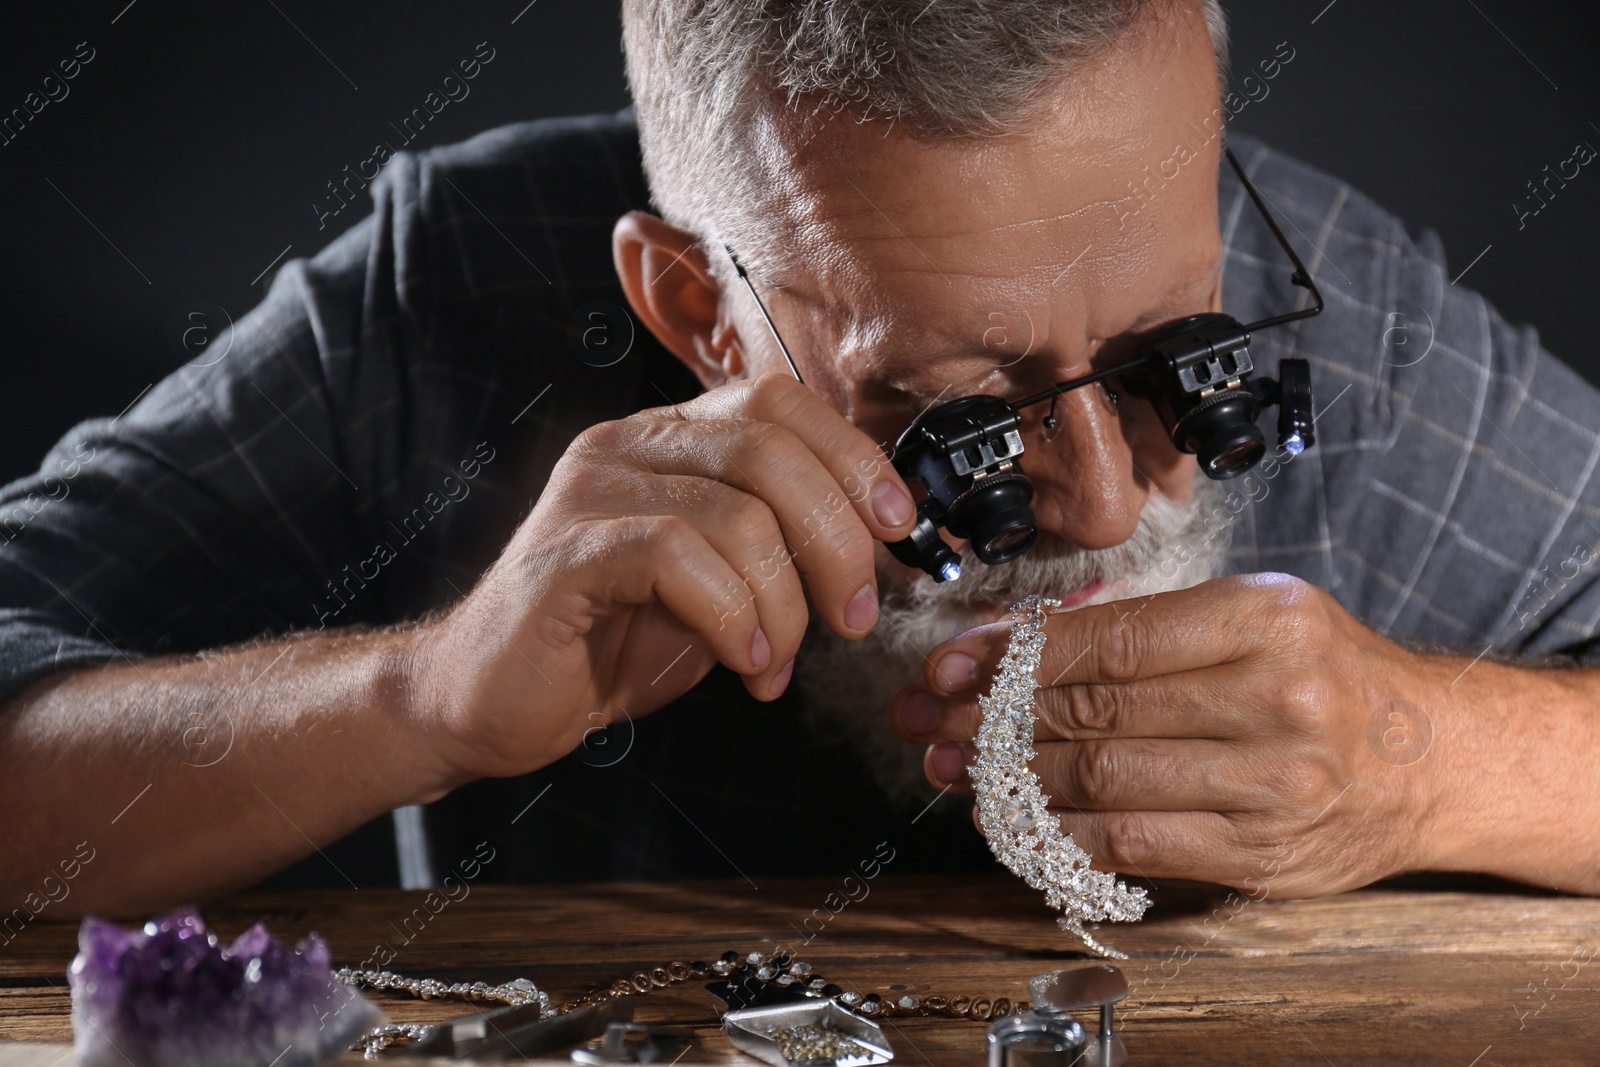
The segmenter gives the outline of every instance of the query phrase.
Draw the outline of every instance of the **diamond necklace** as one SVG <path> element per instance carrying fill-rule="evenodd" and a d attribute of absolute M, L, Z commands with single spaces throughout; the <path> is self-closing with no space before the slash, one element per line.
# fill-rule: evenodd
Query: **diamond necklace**
<path fill-rule="evenodd" d="M 640 995 L 700 978 L 742 984 L 748 991 L 787 992 L 829 1000 L 871 1018 L 934 1016 L 986 1021 L 1028 1011 L 1029 1001 L 986 997 L 869 993 L 847 990 L 815 973 L 812 965 L 783 953 L 776 954 L 726 952 L 713 963 L 675 961 L 616 979 L 568 1002 L 552 1008 L 549 996 L 523 977 L 497 986 L 478 981 L 449 983 L 430 978 L 410 978 L 393 972 L 340 968 L 334 976 L 351 987 L 407 993 L 422 999 L 450 998 L 517 1005 L 539 1002 L 543 1019 L 625 996 Z M 422 1024 L 388 1024 L 371 1029 L 354 1044 L 371 1060 L 396 1042 L 419 1040 L 428 1028 Z"/>
<path fill-rule="evenodd" d="M 975 740 L 976 758 L 968 773 L 976 790 L 979 824 L 996 858 L 1030 887 L 1045 891 L 1048 905 L 1063 912 L 1057 923 L 1101 956 L 1126 959 L 1126 954 L 1100 943 L 1085 928 L 1086 921 L 1138 921 L 1150 905 L 1146 890 L 1118 882 L 1114 874 L 1090 870 L 1091 857 L 1062 829 L 1037 776 L 1027 764 L 1037 755 L 1031 744 L 1036 723 L 1034 693 L 1038 686 L 1034 677 L 1046 639 L 1043 628 L 1050 608 L 1060 607 L 1061 600 L 1032 594 L 1012 607 L 1013 624 L 1008 645 L 990 690 L 978 699 L 983 718 Z"/>

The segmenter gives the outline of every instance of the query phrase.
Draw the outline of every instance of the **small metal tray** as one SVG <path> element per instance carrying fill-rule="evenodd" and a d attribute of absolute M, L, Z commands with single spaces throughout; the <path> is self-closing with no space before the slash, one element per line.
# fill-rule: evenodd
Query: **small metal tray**
<path fill-rule="evenodd" d="M 818 998 L 767 1007 L 727 1011 L 723 1017 L 724 1030 L 737 1048 L 775 1067 L 816 1067 L 820 1064 L 841 1067 L 871 1067 L 894 1059 L 894 1053 L 880 1027 L 873 1021 L 852 1012 L 830 999 Z M 788 1060 L 771 1034 L 777 1030 L 804 1026 L 826 1027 L 839 1031 L 861 1046 L 862 1053 L 831 1059 Z"/>

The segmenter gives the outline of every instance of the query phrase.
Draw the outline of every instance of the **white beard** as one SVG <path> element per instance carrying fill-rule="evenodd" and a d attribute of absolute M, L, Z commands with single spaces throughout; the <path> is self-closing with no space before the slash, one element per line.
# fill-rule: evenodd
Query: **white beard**
<path fill-rule="evenodd" d="M 893 729 L 888 715 L 891 696 L 907 685 L 922 678 L 926 653 L 949 638 L 988 621 L 983 609 L 1007 608 L 1033 592 L 1063 596 L 1102 580 L 1105 587 L 1078 607 L 1189 587 L 1219 575 L 1231 532 L 1230 525 L 1215 526 L 1223 491 L 1218 484 L 1198 474 L 1189 502 L 1179 503 L 1157 493 L 1144 505 L 1135 533 L 1120 546 L 1086 551 L 1041 530 L 1033 547 L 1018 559 L 996 566 L 983 565 L 966 545 L 960 550 L 962 578 L 942 584 L 919 572 L 904 592 L 892 589 L 880 578 L 880 619 L 872 631 L 855 642 L 838 637 L 813 612 L 793 675 L 810 729 L 816 737 L 845 744 L 862 755 L 893 804 L 908 808 L 924 804 L 936 794 L 923 772 L 924 746 L 905 743 Z"/>

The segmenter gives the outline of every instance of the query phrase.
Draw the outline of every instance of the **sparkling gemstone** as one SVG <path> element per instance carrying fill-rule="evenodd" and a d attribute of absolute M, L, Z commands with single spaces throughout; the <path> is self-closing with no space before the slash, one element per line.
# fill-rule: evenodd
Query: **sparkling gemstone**
<path fill-rule="evenodd" d="M 838 996 L 838 1000 L 846 1006 L 854 1006 L 862 1000 L 861 994 L 853 991 L 847 991 L 842 993 Z"/>
<path fill-rule="evenodd" d="M 798 976 L 803 976 L 811 974 L 813 967 L 811 964 L 803 961 L 797 961 L 788 968 L 790 974 Z"/>
<path fill-rule="evenodd" d="M 1006 802 L 1004 810 L 1006 820 L 1011 827 L 1020 830 L 1030 830 L 1034 824 L 1033 816 L 1024 806 L 1020 797 L 1012 797 Z"/>
<path fill-rule="evenodd" d="M 765 960 L 764 954 L 758 952 L 751 952 L 745 958 L 747 963 L 756 966 L 760 966 Z"/>
<path fill-rule="evenodd" d="M 920 1001 L 918 997 L 908 994 L 901 997 L 897 1002 L 897 1006 L 902 1009 L 909 1010 L 916 1010 L 920 1005 Z"/>
<path fill-rule="evenodd" d="M 775 978 L 778 972 L 776 967 L 767 964 L 760 967 L 756 972 L 758 978 L 765 981 L 769 981 Z"/>
<path fill-rule="evenodd" d="M 79 952 L 69 970 L 77 1063 L 81 1067 L 210 1067 L 265 1067 L 283 1058 L 298 1064 L 313 1064 L 342 1054 L 358 1034 L 382 1021 L 382 1014 L 370 1001 L 334 978 L 327 944 L 313 934 L 291 949 L 271 937 L 259 922 L 228 946 L 209 933 L 194 908 L 186 908 L 148 922 L 142 931 L 129 931 L 99 919 L 84 919 L 79 932 Z"/>

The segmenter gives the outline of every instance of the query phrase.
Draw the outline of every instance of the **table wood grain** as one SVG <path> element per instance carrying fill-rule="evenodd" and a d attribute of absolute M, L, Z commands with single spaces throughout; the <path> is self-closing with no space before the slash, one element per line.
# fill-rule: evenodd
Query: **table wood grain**
<path fill-rule="evenodd" d="M 1121 964 L 1133 990 L 1121 1014 L 1132 1067 L 1172 1064 L 1435 1064 L 1470 1067 L 1517 1064 L 1600 1064 L 1600 900 L 1543 894 L 1497 882 L 1450 890 L 1392 883 L 1320 900 L 1255 902 L 1216 887 L 1160 882 L 1149 915 L 1139 924 L 1101 926 L 1102 937 L 1131 955 Z M 413 976 L 496 982 L 527 976 L 560 1001 L 627 974 L 674 960 L 710 959 L 725 951 L 791 946 L 833 982 L 863 991 L 1024 998 L 1030 976 L 1090 958 L 1071 949 L 1038 895 L 1005 874 L 938 878 L 897 876 L 887 870 L 868 883 L 837 880 L 515 887 L 471 886 L 466 896 L 430 911 L 425 893 L 388 890 L 269 894 L 236 897 L 205 909 L 207 922 L 228 938 L 259 918 L 286 940 L 315 930 L 331 941 L 337 964 L 357 966 L 384 945 L 395 953 L 389 969 Z M 76 926 L 36 921 L 0 947 L 0 1041 L 58 1044 L 72 1040 L 65 972 L 75 950 Z M 984 1025 L 967 1020 L 910 1017 L 885 1022 L 900 1064 L 975 1067 L 983 1064 Z M 639 1019 L 693 1027 L 700 1039 L 680 1063 L 750 1063 L 721 1036 L 716 1000 L 691 982 L 639 998 Z M 373 996 L 396 1021 L 433 1021 L 466 1011 L 461 1003 L 379 994 Z M 0 1065 L 53 1062 L 58 1050 L 0 1045 Z"/>

